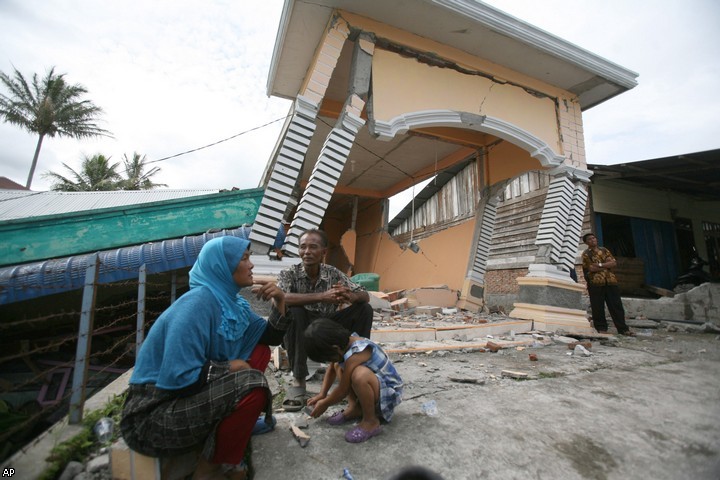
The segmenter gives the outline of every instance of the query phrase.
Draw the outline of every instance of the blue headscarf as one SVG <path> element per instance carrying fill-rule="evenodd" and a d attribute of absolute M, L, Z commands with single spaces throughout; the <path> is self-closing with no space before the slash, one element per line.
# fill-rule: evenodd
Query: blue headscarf
<path fill-rule="evenodd" d="M 220 304 L 223 312 L 223 318 L 217 333 L 226 339 L 232 341 L 241 338 L 247 329 L 249 323 L 250 309 L 249 303 L 238 293 L 240 288 L 235 282 L 232 275 L 250 244 L 248 240 L 230 236 L 225 236 L 212 239 L 203 246 L 196 262 L 190 271 L 190 288 L 207 287 Z"/>

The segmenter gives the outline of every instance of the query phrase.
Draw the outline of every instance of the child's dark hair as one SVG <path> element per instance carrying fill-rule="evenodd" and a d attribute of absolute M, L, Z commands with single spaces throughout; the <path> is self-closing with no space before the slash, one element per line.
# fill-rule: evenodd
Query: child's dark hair
<path fill-rule="evenodd" d="M 314 361 L 319 362 L 337 362 L 339 353 L 335 347 L 339 348 L 341 352 L 344 352 L 348 344 L 351 332 L 342 326 L 338 322 L 325 318 L 319 318 L 311 322 L 311 323 L 306 329 L 304 334 L 305 348 L 307 356 Z"/>

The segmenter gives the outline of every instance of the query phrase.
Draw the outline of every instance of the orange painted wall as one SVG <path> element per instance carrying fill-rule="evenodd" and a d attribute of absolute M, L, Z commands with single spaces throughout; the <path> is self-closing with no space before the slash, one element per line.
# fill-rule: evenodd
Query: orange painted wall
<path fill-rule="evenodd" d="M 373 96 L 373 114 L 376 119 L 389 122 L 404 113 L 431 110 L 448 110 L 485 115 L 503 120 L 530 133 L 547 144 L 556 152 L 560 151 L 557 113 L 554 99 L 547 97 L 538 97 L 515 85 L 499 83 L 480 76 L 463 74 L 449 68 L 434 67 L 421 63 L 413 58 L 405 58 L 392 52 L 376 49 L 373 58 L 372 80 Z"/>
<path fill-rule="evenodd" d="M 501 142 L 493 147 L 488 151 L 487 158 L 489 173 L 487 177 L 490 186 L 502 180 L 508 179 L 527 171 L 532 170 L 537 170 L 543 168 L 539 161 L 529 155 L 527 151 L 508 142 Z"/>
<path fill-rule="evenodd" d="M 467 270 L 475 222 L 473 219 L 442 231 L 432 236 L 417 241 L 421 251 L 414 253 L 408 249 L 404 250 L 385 232 L 376 231 L 365 236 L 358 236 L 358 254 L 356 260 L 356 272 L 377 273 L 380 277 L 380 290 L 389 291 L 443 284 L 452 289 L 461 290 Z"/>
<path fill-rule="evenodd" d="M 379 37 L 384 38 L 401 45 L 410 46 L 419 50 L 433 53 L 440 57 L 456 63 L 461 66 L 473 70 L 479 70 L 501 79 L 514 82 L 545 93 L 554 97 L 576 97 L 570 93 L 544 82 L 537 78 L 521 74 L 515 71 L 428 38 L 422 37 L 372 19 L 341 10 L 339 14 L 348 24 L 350 28 L 358 28 L 364 31 L 375 33 Z"/>

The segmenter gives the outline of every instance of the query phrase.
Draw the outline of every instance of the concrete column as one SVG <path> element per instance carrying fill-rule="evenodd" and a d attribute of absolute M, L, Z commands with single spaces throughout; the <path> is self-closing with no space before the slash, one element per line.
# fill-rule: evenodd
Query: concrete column
<path fill-rule="evenodd" d="M 484 203 L 480 208 L 476 216 L 475 237 L 473 241 L 475 249 L 469 270 L 461 291 L 458 307 L 468 310 L 480 310 L 484 305 L 484 281 L 491 242 L 494 230 L 497 211 L 497 205 L 499 201 L 499 192 L 505 188 L 507 182 L 503 182 L 488 189 L 488 193 L 483 198 Z"/>
<path fill-rule="evenodd" d="M 337 183 L 341 175 L 358 131 L 366 123 L 360 117 L 345 111 L 341 115 L 336 124 L 327 137 L 304 192 L 301 198 L 290 228 L 290 232 L 286 239 L 285 250 L 294 255 L 298 254 L 299 236 L 306 230 L 316 228 L 320 225 Z"/>
<path fill-rule="evenodd" d="M 293 197 L 292 193 L 297 184 L 302 173 L 303 165 L 308 148 L 316 127 L 316 118 L 345 41 L 350 33 L 349 27 L 345 21 L 335 16 L 330 21 L 327 31 L 318 46 L 315 58 L 296 100 L 292 119 L 284 130 L 284 136 L 257 215 L 250 235 L 251 249 L 254 254 L 264 255 L 271 248 L 284 215 L 291 208 L 290 203 Z"/>
<path fill-rule="evenodd" d="M 299 237 L 305 231 L 320 225 L 343 170 L 358 131 L 365 123 L 361 116 L 369 95 L 371 69 L 374 44 L 368 35 L 360 34 L 355 42 L 351 67 L 347 98 L 335 125 L 326 138 L 305 190 L 300 200 L 285 243 L 285 250 L 294 255 L 298 254 Z"/>
<path fill-rule="evenodd" d="M 294 112 L 288 126 L 285 130 L 273 169 L 250 234 L 251 248 L 254 254 L 266 254 L 273 244 L 279 227 L 297 181 L 301 174 L 305 156 L 316 127 L 315 122 L 318 110 L 318 105 L 308 101 L 303 97 L 298 97 L 295 103 Z"/>
<path fill-rule="evenodd" d="M 530 265 L 528 275 L 518 279 L 519 295 L 510 316 L 533 320 L 535 329 L 555 331 L 560 330 L 579 333 L 590 333 L 594 331 L 589 322 L 585 311 L 580 309 L 584 287 L 570 278 L 569 268 L 574 268 L 574 261 L 580 234 L 587 197 L 585 185 L 589 180 L 590 172 L 567 166 L 560 166 L 550 172 L 553 177 L 550 183 L 536 239 L 538 250 L 535 263 Z"/>

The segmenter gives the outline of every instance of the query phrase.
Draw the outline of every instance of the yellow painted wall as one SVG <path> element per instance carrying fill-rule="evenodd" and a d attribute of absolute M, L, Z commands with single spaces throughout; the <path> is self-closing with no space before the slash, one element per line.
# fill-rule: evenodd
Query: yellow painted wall
<path fill-rule="evenodd" d="M 381 38 L 387 39 L 397 44 L 411 47 L 421 51 L 431 52 L 439 57 L 453 62 L 464 68 L 481 71 L 497 78 L 516 83 L 547 94 L 552 97 L 574 97 L 570 93 L 544 82 L 539 79 L 521 74 L 508 68 L 474 56 L 468 53 L 427 38 L 418 36 L 408 32 L 371 19 L 344 11 L 338 11 L 339 15 L 346 21 L 351 29 L 355 28 L 374 33 Z"/>
<path fill-rule="evenodd" d="M 388 122 L 404 113 L 428 110 L 448 110 L 486 115 L 503 120 L 524 130 L 545 142 L 556 152 L 561 152 L 555 103 L 551 98 L 539 98 L 516 86 L 498 83 L 483 77 L 464 74 L 451 69 L 430 66 L 388 51 L 376 49 L 373 58 L 373 113 L 376 120 Z"/>

